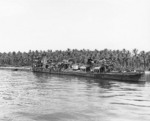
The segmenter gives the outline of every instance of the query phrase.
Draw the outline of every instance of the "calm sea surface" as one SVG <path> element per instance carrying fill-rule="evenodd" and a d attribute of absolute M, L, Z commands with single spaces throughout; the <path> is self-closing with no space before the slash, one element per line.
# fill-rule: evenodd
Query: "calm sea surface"
<path fill-rule="evenodd" d="M 147 79 L 148 81 L 144 84 L 137 84 L 113 81 L 88 79 L 86 78 L 80 78 L 68 76 L 60 76 L 28 72 L 10 71 L 0 70 L 0 121 L 150 121 L 150 77 L 147 73 Z"/>

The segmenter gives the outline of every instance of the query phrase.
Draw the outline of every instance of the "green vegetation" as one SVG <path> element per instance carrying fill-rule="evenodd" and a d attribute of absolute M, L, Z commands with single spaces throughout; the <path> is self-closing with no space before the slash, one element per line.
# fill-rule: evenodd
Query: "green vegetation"
<path fill-rule="evenodd" d="M 67 60 L 71 59 L 76 63 L 83 63 L 83 64 L 87 63 L 87 59 L 90 57 L 94 60 L 100 60 L 104 59 L 109 60 L 113 62 L 116 68 L 122 69 L 134 69 L 145 70 L 150 68 L 150 52 L 147 52 L 143 51 L 139 52 L 137 51 L 139 50 L 135 49 L 131 52 L 125 49 L 121 50 L 110 50 L 106 49 L 102 50 L 93 50 L 95 51 L 88 50 L 84 50 L 86 49 L 80 50 L 74 49 L 72 50 L 68 49 L 65 51 L 58 50 L 54 51 L 50 50 L 44 51 L 31 51 L 31 50 L 28 52 L 14 52 L 4 53 L 0 53 L 0 65 L 3 66 L 32 66 L 32 62 L 33 58 L 38 57 L 46 56 L 50 59 L 56 62 L 59 62 L 65 59 Z"/>

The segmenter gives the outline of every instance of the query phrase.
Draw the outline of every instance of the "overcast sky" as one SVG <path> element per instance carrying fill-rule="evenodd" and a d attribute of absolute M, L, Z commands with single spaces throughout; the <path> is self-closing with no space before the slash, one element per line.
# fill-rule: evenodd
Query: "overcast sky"
<path fill-rule="evenodd" d="M 0 0 L 0 52 L 17 51 L 40 50 L 44 50 L 51 49 L 53 50 L 60 49 L 64 50 L 68 48 L 75 49 L 89 49 L 91 50 L 96 49 L 101 50 L 106 48 L 111 49 L 123 49 L 123 48 L 131 50 L 135 48 L 141 50 L 150 51 L 150 0 Z"/>

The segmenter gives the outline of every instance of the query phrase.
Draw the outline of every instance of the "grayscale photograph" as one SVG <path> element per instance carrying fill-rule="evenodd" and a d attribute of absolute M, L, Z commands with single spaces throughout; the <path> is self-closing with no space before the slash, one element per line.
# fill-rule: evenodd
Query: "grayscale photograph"
<path fill-rule="evenodd" d="M 0 0 L 0 87 L 0 121 L 150 121 L 150 0 Z"/>

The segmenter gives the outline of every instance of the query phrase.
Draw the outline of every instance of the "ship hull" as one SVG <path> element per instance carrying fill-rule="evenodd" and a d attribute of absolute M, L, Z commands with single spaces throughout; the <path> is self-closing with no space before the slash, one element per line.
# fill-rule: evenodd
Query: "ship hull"
<path fill-rule="evenodd" d="M 132 82 L 145 82 L 144 75 L 144 73 L 137 73 L 133 72 L 125 73 L 114 72 L 106 73 L 95 73 L 89 72 L 73 71 L 53 71 L 49 69 L 39 68 L 33 68 L 32 71 L 35 72 L 47 73 L 51 74 L 64 75 L 77 76 L 81 77 L 85 77 L 99 79 L 115 80 L 119 81 Z"/>

